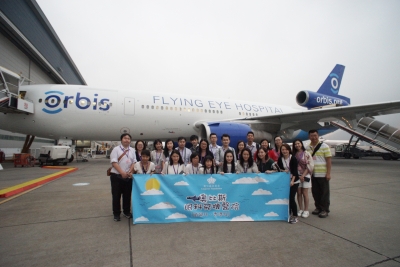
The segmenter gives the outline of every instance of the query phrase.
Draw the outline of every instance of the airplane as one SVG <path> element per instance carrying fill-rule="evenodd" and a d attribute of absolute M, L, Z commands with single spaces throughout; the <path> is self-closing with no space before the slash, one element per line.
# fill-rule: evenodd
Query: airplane
<path fill-rule="evenodd" d="M 191 201 L 196 202 L 196 200 L 200 200 L 200 196 L 197 197 L 196 195 L 192 196 L 189 196 L 185 198 L 188 200 L 193 200 Z"/>
<path fill-rule="evenodd" d="M 155 139 L 171 139 L 176 141 L 179 136 L 188 137 L 196 133 L 202 138 L 207 138 L 211 132 L 220 136 L 227 132 L 231 137 L 231 145 L 235 146 L 238 141 L 246 139 L 247 132 L 254 131 L 256 142 L 264 138 L 272 141 L 274 136 L 281 136 L 286 143 L 298 138 L 304 140 L 308 139 L 308 129 L 319 129 L 320 136 L 335 131 L 336 127 L 329 124 L 330 121 L 342 121 L 351 125 L 360 117 L 400 113 L 400 101 L 351 106 L 349 98 L 338 94 L 345 66 L 337 64 L 329 74 L 317 92 L 309 91 L 300 91 L 296 97 L 297 104 L 308 109 L 301 110 L 286 106 L 260 102 L 250 102 L 243 100 L 220 99 L 182 94 L 182 95 L 148 91 L 112 89 L 102 89 L 78 85 L 20 85 L 18 91 L 18 100 L 19 113 L 13 113 L 11 109 L 0 108 L 0 127 L 4 130 L 52 139 L 77 140 L 119 140 L 119 136 L 124 133 L 129 133 L 133 140 L 151 141 Z M 0 99 L 11 96 L 3 89 L 0 93 Z"/>

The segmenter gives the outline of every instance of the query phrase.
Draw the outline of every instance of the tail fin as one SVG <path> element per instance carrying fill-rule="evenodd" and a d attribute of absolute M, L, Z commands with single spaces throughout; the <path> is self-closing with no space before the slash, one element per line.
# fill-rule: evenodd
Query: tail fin
<path fill-rule="evenodd" d="M 344 72 L 345 66 L 337 64 L 328 76 L 317 92 L 321 94 L 323 94 L 337 97 L 339 92 L 340 87 L 342 78 Z"/>

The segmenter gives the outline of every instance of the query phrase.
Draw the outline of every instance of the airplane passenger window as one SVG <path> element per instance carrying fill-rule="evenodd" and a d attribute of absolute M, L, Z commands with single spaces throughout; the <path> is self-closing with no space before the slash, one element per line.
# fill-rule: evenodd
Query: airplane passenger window
<path fill-rule="evenodd" d="M 213 110 L 213 113 L 215 113 L 215 110 Z"/>
<path fill-rule="evenodd" d="M 222 114 L 222 111 L 219 112 Z"/>
<path fill-rule="evenodd" d="M 146 105 L 146 108 L 149 109 L 149 105 Z"/>
<path fill-rule="evenodd" d="M 177 107 L 175 107 L 175 111 L 178 111 Z"/>
<path fill-rule="evenodd" d="M 157 105 L 156 107 L 157 111 L 159 107 Z"/>
<path fill-rule="evenodd" d="M 140 106 L 143 108 L 141 109 L 144 109 L 144 105 Z"/>
<path fill-rule="evenodd" d="M 112 105 L 112 103 L 109 103 L 110 108 Z"/>
<path fill-rule="evenodd" d="M 217 109 L 217 114 L 219 114 L 219 111 Z"/>
<path fill-rule="evenodd" d="M 154 106 L 151 106 L 151 109 L 154 109 Z"/>
<path fill-rule="evenodd" d="M 239 115 L 241 115 L 241 112 L 239 112 Z"/>
<path fill-rule="evenodd" d="M 196 112 L 199 112 L 199 109 L 197 109 Z"/>
<path fill-rule="evenodd" d="M 39 103 L 43 102 L 42 101 L 42 99 L 39 99 Z"/>
<path fill-rule="evenodd" d="M 205 108 L 204 112 L 207 113 L 207 110 Z"/>
<path fill-rule="evenodd" d="M 193 107 L 192 112 L 195 112 L 195 109 Z"/>
<path fill-rule="evenodd" d="M 69 100 L 69 104 L 73 104 L 73 100 Z"/>
<path fill-rule="evenodd" d="M 92 105 L 95 106 L 96 106 L 97 103 L 95 102 L 94 101 Z"/>
<path fill-rule="evenodd" d="M 163 106 L 161 106 L 160 109 L 163 110 Z"/>

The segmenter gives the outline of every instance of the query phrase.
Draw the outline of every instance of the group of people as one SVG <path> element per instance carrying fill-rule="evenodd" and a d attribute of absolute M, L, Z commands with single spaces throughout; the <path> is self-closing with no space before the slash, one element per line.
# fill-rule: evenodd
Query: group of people
<path fill-rule="evenodd" d="M 290 174 L 290 184 L 289 209 L 291 214 L 289 222 L 296 223 L 299 216 L 306 218 L 310 215 L 308 209 L 309 204 L 308 189 L 311 187 L 316 209 L 311 213 L 325 219 L 329 213 L 329 185 L 331 166 L 331 155 L 329 146 L 319 141 L 318 130 L 309 130 L 310 145 L 305 147 L 300 139 L 293 141 L 293 149 L 278 136 L 274 137 L 274 148 L 270 148 L 268 139 L 261 139 L 260 144 L 254 143 L 254 133 L 250 131 L 247 135 L 247 142 L 240 141 L 236 144 L 236 148 L 230 146 L 230 134 L 224 134 L 220 137 L 222 146 L 217 145 L 218 136 L 212 132 L 209 137 L 211 143 L 206 139 L 199 139 L 195 134 L 189 138 L 192 145 L 190 149 L 186 147 L 186 137 L 178 137 L 178 146 L 170 139 L 166 141 L 164 148 L 161 139 L 156 139 L 153 144 L 155 150 L 151 151 L 146 149 L 146 143 L 141 140 L 136 141 L 134 148 L 130 147 L 131 136 L 125 133 L 121 135 L 121 145 L 114 148 L 110 156 L 112 166 L 110 179 L 112 191 L 114 220 L 120 221 L 121 206 L 120 201 L 122 194 L 123 202 L 123 215 L 131 219 L 130 204 L 133 174 L 201 174 L 258 173 L 286 172 Z M 296 194 L 299 209 L 297 209 Z"/>

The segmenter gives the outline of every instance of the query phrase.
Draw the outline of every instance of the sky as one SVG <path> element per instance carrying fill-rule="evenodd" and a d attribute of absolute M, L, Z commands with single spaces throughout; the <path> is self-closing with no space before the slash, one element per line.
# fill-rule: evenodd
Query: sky
<path fill-rule="evenodd" d="M 101 88 L 114 88 L 200 95 L 218 98 L 238 99 L 299 107 L 295 99 L 297 92 L 304 90 L 316 91 L 336 64 L 346 65 L 341 87 L 340 94 L 350 97 L 352 105 L 400 100 L 400 15 L 400 1 L 307 1 L 189 1 L 185 1 L 79 0 L 36 0 L 89 86 Z M 377 118 L 400 128 L 400 121 L 395 114 Z M 332 138 L 348 138 L 347 134 L 335 133 Z"/>

